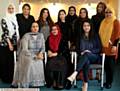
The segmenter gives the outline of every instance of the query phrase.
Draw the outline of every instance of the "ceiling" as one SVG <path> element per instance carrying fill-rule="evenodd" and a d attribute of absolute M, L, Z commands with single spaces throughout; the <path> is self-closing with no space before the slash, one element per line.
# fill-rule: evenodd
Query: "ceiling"
<path fill-rule="evenodd" d="M 60 3 L 97 3 L 101 1 L 107 1 L 105 0 L 18 0 L 21 2 L 38 2 L 51 3 L 57 3 L 55 2 Z"/>

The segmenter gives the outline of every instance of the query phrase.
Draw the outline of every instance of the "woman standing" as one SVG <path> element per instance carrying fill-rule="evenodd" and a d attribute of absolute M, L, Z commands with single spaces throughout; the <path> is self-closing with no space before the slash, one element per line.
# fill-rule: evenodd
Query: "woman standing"
<path fill-rule="evenodd" d="M 102 21 L 105 17 L 105 12 L 106 6 L 104 2 L 99 2 L 96 9 L 97 12 L 96 15 L 93 15 L 91 20 L 93 24 L 94 32 L 96 32 L 98 35 L 99 31 L 99 28 Z M 98 80 L 100 80 L 100 70 L 96 70 L 96 75 L 95 79 Z"/>
<path fill-rule="evenodd" d="M 106 54 L 105 60 L 105 64 L 106 78 L 106 82 L 104 84 L 105 88 L 109 89 L 110 88 L 111 88 L 113 80 L 113 65 L 115 61 L 114 62 L 115 58 L 116 54 L 117 56 L 117 43 L 120 37 L 120 31 L 118 25 L 119 27 L 119 22 L 116 20 L 115 13 L 112 7 L 108 6 L 105 11 L 105 18 L 101 23 L 99 33 L 102 43 L 103 49 L 102 47 L 102 52 Z"/>
<path fill-rule="evenodd" d="M 14 66 L 14 57 L 13 52 L 16 50 L 17 42 L 19 39 L 19 37 L 18 26 L 15 14 L 15 8 L 13 4 L 10 4 L 7 9 L 7 11 L 6 15 L 1 21 L 2 33 L 0 37 L 1 37 L 0 44 L 0 55 L 3 55 L 0 58 L 0 78 L 1 78 L 3 82 L 7 82 L 11 83 L 13 78 Z"/>
<path fill-rule="evenodd" d="M 105 3 L 101 2 L 99 2 L 96 9 L 97 12 L 96 15 L 93 15 L 91 21 L 92 19 L 93 26 L 96 33 L 99 33 L 99 29 L 101 22 L 105 17 L 105 11 L 106 7 Z"/>
<path fill-rule="evenodd" d="M 74 35 L 75 40 L 75 44 L 76 48 L 78 47 L 79 43 L 80 36 L 82 31 L 82 25 L 85 20 L 90 20 L 88 17 L 88 12 L 86 8 L 81 8 L 80 10 L 78 19 L 74 22 L 74 29 L 75 35 L 74 33 L 75 37 Z"/>
<path fill-rule="evenodd" d="M 58 20 L 56 24 L 58 24 L 61 30 L 62 35 L 64 39 L 70 42 L 71 34 L 71 28 L 68 22 L 66 22 L 65 17 L 66 19 L 66 14 L 65 10 L 60 10 L 58 14 Z"/>
<path fill-rule="evenodd" d="M 71 28 L 69 23 L 67 21 L 66 23 L 65 16 L 66 18 L 66 14 L 65 10 L 60 10 L 58 14 L 58 20 L 57 24 L 58 24 L 61 30 L 62 36 L 64 40 L 66 40 L 69 45 L 69 49 L 71 45 L 72 40 L 71 42 L 72 35 L 71 37 Z M 73 71 L 73 66 L 70 60 L 70 54 L 68 54 L 67 58 L 66 56 L 68 68 L 67 75 L 68 77 Z"/>
<path fill-rule="evenodd" d="M 47 49 L 48 55 L 48 60 L 46 66 L 46 76 L 47 80 L 46 78 L 47 86 L 49 87 L 53 86 L 54 89 L 63 89 L 64 87 L 66 75 L 66 70 L 67 66 L 66 62 L 66 58 L 68 55 L 69 50 L 68 48 L 68 44 L 66 40 L 64 40 L 62 36 L 58 25 L 53 25 L 52 28 L 50 35 L 48 38 L 48 40 L 46 42 Z"/>
<path fill-rule="evenodd" d="M 38 32 L 39 30 L 39 26 L 37 22 L 33 22 L 31 28 L 31 32 L 25 34 L 21 40 L 20 44 L 20 48 L 18 50 L 18 56 L 17 67 L 14 78 L 12 85 L 15 86 L 17 86 L 19 82 L 20 84 L 20 86 L 23 87 L 27 88 L 30 87 L 35 87 L 44 86 L 45 82 L 44 74 L 43 59 L 44 59 L 43 54 L 45 51 L 45 43 L 43 34 L 42 34 Z"/>
<path fill-rule="evenodd" d="M 78 62 L 76 71 L 73 72 L 72 75 L 67 78 L 68 80 L 67 87 L 65 88 L 70 89 L 71 87 L 71 81 L 72 83 L 75 79 L 77 75 L 80 71 L 82 68 L 83 70 L 83 79 L 84 77 L 83 82 L 82 91 L 87 91 L 88 85 L 88 76 L 89 68 L 90 64 L 96 62 L 99 58 L 100 53 L 101 49 L 101 44 L 99 36 L 93 33 L 92 26 L 90 20 L 86 20 L 83 22 L 81 36 L 80 38 L 79 49 L 77 49 L 78 58 Z"/>
<path fill-rule="evenodd" d="M 45 41 L 46 41 L 50 33 L 50 29 L 53 24 L 53 20 L 52 20 L 48 9 L 47 8 L 43 8 L 40 13 L 39 18 L 37 22 L 38 22 L 40 28 L 39 31 L 41 33 L 43 33 Z"/>
<path fill-rule="evenodd" d="M 22 14 L 18 14 L 16 15 L 18 24 L 19 26 L 20 40 L 22 38 L 24 34 L 30 32 L 30 29 L 33 22 L 35 21 L 33 16 L 29 14 L 31 13 L 30 12 L 31 8 L 29 4 L 24 4 L 22 8 L 22 12 L 24 12 Z"/>
<path fill-rule="evenodd" d="M 74 20 L 78 19 L 77 18 L 76 9 L 74 6 L 70 6 L 68 10 L 68 15 L 66 16 L 66 20 L 72 27 Z"/>

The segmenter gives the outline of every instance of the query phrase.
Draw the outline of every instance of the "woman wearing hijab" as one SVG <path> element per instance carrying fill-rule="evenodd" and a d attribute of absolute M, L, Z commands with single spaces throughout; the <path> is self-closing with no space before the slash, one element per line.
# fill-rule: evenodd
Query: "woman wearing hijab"
<path fill-rule="evenodd" d="M 69 49 L 68 48 L 68 44 L 66 40 L 63 40 L 63 38 L 61 34 L 60 29 L 58 25 L 53 25 L 51 31 L 50 35 L 47 40 L 46 43 L 48 55 L 48 60 L 46 66 L 46 78 L 47 86 L 50 87 L 52 86 L 54 89 L 59 89 L 59 90 L 64 88 L 65 81 L 66 75 L 66 70 L 67 66 L 66 61 L 66 56 L 68 56 Z"/>
<path fill-rule="evenodd" d="M 116 20 L 115 13 L 113 8 L 109 6 L 108 5 L 105 11 L 105 18 L 101 23 L 99 33 L 101 40 L 103 48 L 102 47 L 102 52 L 106 54 L 105 61 L 105 66 L 106 78 L 106 82 L 104 84 L 105 88 L 107 88 L 107 89 L 111 88 L 113 80 L 113 65 L 115 61 L 114 62 L 115 58 L 116 54 L 117 56 L 117 43 L 120 37 L 120 29 L 118 20 Z"/>
<path fill-rule="evenodd" d="M 70 6 L 68 10 L 68 15 L 67 15 L 65 20 L 69 26 L 70 30 L 71 28 L 70 39 L 71 44 L 70 48 L 72 51 L 75 50 L 75 41 L 73 37 L 75 37 L 74 32 L 75 32 L 74 29 L 74 23 L 75 21 L 78 17 L 76 13 L 76 8 L 74 6 Z"/>
<path fill-rule="evenodd" d="M 6 15 L 1 21 L 2 33 L 0 37 L 1 37 L 0 44 L 0 56 L 1 54 L 0 61 L 0 78 L 1 78 L 3 82 L 10 82 L 8 83 L 12 82 L 14 69 L 14 58 L 13 51 L 15 51 L 16 50 L 17 42 L 19 39 L 18 25 L 17 22 L 15 14 L 15 8 L 13 4 L 9 4 L 9 6 L 8 6 Z"/>
<path fill-rule="evenodd" d="M 31 28 L 31 32 L 25 34 L 21 40 L 20 43 L 20 48 L 18 50 L 18 55 L 17 68 L 15 72 L 14 81 L 13 79 L 12 87 L 14 87 L 18 86 L 18 82 L 20 85 L 20 87 L 26 88 L 31 87 L 35 87 L 44 86 L 45 82 L 44 76 L 43 61 L 43 54 L 45 51 L 45 43 L 43 34 L 42 34 L 38 32 L 39 30 L 39 26 L 37 22 L 33 22 Z"/>

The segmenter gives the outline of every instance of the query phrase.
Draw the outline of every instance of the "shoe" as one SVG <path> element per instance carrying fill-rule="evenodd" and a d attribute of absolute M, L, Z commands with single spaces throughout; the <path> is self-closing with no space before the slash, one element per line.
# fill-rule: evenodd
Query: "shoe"
<path fill-rule="evenodd" d="M 67 79 L 65 87 L 66 90 L 67 88 L 67 90 L 71 89 L 72 85 L 70 80 Z"/>
<path fill-rule="evenodd" d="M 18 88 L 17 84 L 16 86 L 12 85 L 11 85 L 10 84 L 10 88 Z"/>
<path fill-rule="evenodd" d="M 104 82 L 104 87 L 107 89 L 109 89 L 113 86 L 111 84 L 105 83 Z"/>
<path fill-rule="evenodd" d="M 29 88 L 40 88 L 40 86 L 29 86 Z"/>
<path fill-rule="evenodd" d="M 45 85 L 47 88 L 51 88 L 51 85 L 47 85 L 49 84 Z"/>
<path fill-rule="evenodd" d="M 57 86 L 53 86 L 54 91 L 55 90 L 58 90 L 58 87 Z"/>

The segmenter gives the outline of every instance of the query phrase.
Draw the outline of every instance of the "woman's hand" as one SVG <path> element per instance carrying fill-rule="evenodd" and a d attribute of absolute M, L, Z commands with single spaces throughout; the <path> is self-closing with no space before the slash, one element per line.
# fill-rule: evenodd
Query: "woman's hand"
<path fill-rule="evenodd" d="M 7 40 L 10 51 L 13 51 L 14 49 L 14 48 L 9 38 Z"/>
<path fill-rule="evenodd" d="M 38 53 L 36 57 L 38 58 L 36 59 L 40 59 L 43 60 L 44 58 L 43 53 Z"/>
<path fill-rule="evenodd" d="M 52 57 L 57 56 L 57 52 L 54 53 L 49 50 L 48 53 L 48 57 Z"/>

